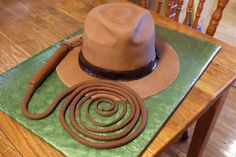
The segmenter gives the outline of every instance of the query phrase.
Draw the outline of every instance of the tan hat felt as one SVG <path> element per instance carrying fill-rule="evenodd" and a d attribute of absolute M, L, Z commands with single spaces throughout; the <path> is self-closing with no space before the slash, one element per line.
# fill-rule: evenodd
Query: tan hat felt
<path fill-rule="evenodd" d="M 85 60 L 90 64 L 108 71 L 120 72 L 125 71 L 131 72 L 144 67 L 157 60 L 158 61 L 155 66 L 151 69 L 152 71 L 144 76 L 130 80 L 120 80 L 117 78 L 120 82 L 128 86 L 137 92 L 142 98 L 146 98 L 155 94 L 168 87 L 177 77 L 179 70 L 179 62 L 178 57 L 174 49 L 166 42 L 160 39 L 155 36 L 155 28 L 153 19 L 148 11 L 138 6 L 127 3 L 111 3 L 96 7 L 90 12 L 86 18 L 85 23 L 82 46 L 74 48 L 61 62 L 57 67 L 56 71 L 62 82 L 68 86 L 71 86 L 83 81 L 95 79 L 100 79 L 94 76 L 91 76 L 91 73 L 81 68 L 80 57 L 81 53 Z M 156 58 L 158 53 L 160 59 Z M 156 47 L 157 52 L 155 50 Z"/>

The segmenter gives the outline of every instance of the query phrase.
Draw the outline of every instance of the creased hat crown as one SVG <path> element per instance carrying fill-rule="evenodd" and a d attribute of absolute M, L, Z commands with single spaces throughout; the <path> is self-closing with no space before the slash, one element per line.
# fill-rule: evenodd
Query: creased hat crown
<path fill-rule="evenodd" d="M 133 4 L 125 3 L 112 3 L 99 6 L 90 11 L 86 18 L 85 23 L 85 28 L 84 32 L 83 41 L 82 52 L 85 59 L 90 63 L 97 67 L 109 70 L 122 71 L 129 71 L 137 69 L 146 65 L 150 63 L 156 55 L 155 48 L 155 32 L 154 23 L 152 17 L 148 11 L 140 7 Z"/>

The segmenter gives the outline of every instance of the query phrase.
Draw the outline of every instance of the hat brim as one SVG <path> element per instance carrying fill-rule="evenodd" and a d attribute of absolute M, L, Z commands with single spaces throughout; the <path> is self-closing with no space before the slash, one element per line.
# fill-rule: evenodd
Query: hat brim
<path fill-rule="evenodd" d="M 136 80 L 128 81 L 118 81 L 128 86 L 137 92 L 143 99 L 156 94 L 161 91 L 168 87 L 177 77 L 179 72 L 179 60 L 177 55 L 174 49 L 166 42 L 156 37 L 156 48 L 160 55 L 160 59 L 157 68 L 153 72 L 146 76 L 142 78 Z M 59 77 L 64 84 L 70 87 L 80 82 L 89 80 L 100 79 L 89 75 L 82 70 L 78 62 L 78 56 L 81 50 L 81 46 L 74 48 L 60 63 L 57 67 L 56 70 Z"/>

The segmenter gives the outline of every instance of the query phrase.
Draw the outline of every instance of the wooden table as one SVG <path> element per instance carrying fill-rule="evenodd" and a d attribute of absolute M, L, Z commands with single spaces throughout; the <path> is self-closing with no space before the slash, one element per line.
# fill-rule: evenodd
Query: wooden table
<path fill-rule="evenodd" d="M 4 72 L 19 63 L 63 38 L 79 29 L 83 24 L 85 16 L 92 8 L 110 0 L 72 0 L 68 1 L 56 0 L 52 3 L 45 0 L 20 0 L 0 0 L 0 73 Z M 219 54 L 217 55 L 183 102 L 166 124 L 147 149 L 144 151 L 143 156 L 152 156 L 157 155 L 187 128 L 196 121 L 197 122 L 189 150 L 188 157 L 197 157 L 201 155 L 207 142 L 222 107 L 230 85 L 232 84 L 236 77 L 236 48 L 230 46 L 220 41 L 182 25 L 153 13 L 155 22 L 165 27 L 199 38 L 210 41 L 223 47 Z M 0 112 L 0 156 L 63 156 L 62 154 L 39 138 L 34 135 L 20 125 L 2 112 Z"/>

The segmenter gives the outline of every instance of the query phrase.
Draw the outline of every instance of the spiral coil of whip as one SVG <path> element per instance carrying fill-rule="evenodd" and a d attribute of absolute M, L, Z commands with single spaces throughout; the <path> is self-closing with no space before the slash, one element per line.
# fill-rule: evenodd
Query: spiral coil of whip
<path fill-rule="evenodd" d="M 141 98 L 131 89 L 123 84 L 111 81 L 95 80 L 80 83 L 62 92 L 53 102 L 48 108 L 48 110 L 42 113 L 38 114 L 33 114 L 28 111 L 25 101 L 23 103 L 25 107 L 22 110 L 25 116 L 31 119 L 41 119 L 46 117 L 50 115 L 57 106 L 61 100 L 67 97 L 62 106 L 60 110 L 59 118 L 63 128 L 76 140 L 81 143 L 91 147 L 100 148 L 111 148 L 118 147 L 122 145 L 126 144 L 134 139 L 142 132 L 145 127 L 147 120 L 147 113 L 145 107 Z M 91 106 L 94 106 L 95 112 L 99 115 L 105 117 L 110 117 L 114 115 L 118 112 L 119 108 L 118 99 L 123 103 L 119 104 L 122 105 L 122 110 L 119 116 L 110 122 L 106 124 L 99 122 L 92 118 L 90 114 Z M 94 128 L 86 125 L 86 123 L 81 117 L 81 113 L 84 111 L 81 111 L 82 106 L 87 104 L 86 111 L 86 117 L 89 121 L 89 122 L 98 127 Z M 69 110 L 69 119 L 72 126 L 76 132 L 71 129 L 71 127 L 65 119 L 66 111 Z M 111 105 L 108 107 L 98 107 L 103 101 Z M 98 132 L 103 134 L 112 132 L 116 134 L 108 135 L 99 135 Z M 130 113 L 127 112 L 127 105 L 131 106 L 130 107 Z M 141 120 L 137 127 L 136 125 L 139 120 Z M 88 138 L 81 137 L 78 133 L 82 135 Z M 78 117 L 78 122 L 76 119 L 76 112 Z M 87 138 L 94 140 L 92 141 L 88 140 Z M 98 142 L 94 142 L 95 139 Z M 118 125 L 114 125 L 118 123 Z"/>

